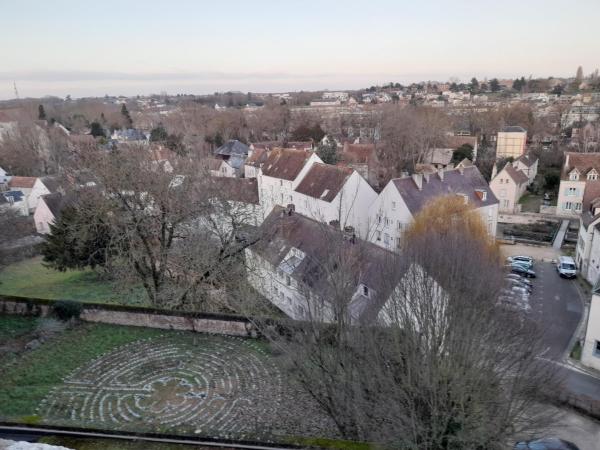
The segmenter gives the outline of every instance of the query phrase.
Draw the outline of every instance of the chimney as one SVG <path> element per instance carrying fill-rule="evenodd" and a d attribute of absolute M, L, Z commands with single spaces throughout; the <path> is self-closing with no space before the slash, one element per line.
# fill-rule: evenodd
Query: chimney
<path fill-rule="evenodd" d="M 407 178 L 409 175 L 407 171 L 401 171 L 400 176 L 400 178 Z"/>
<path fill-rule="evenodd" d="M 564 167 L 567 168 L 569 167 L 569 154 L 568 151 L 566 154 L 566 158 Z"/>
<path fill-rule="evenodd" d="M 286 215 L 291 216 L 295 211 L 295 205 L 293 204 L 289 204 L 286 206 L 285 213 Z"/>
<path fill-rule="evenodd" d="M 419 190 L 422 190 L 422 181 L 423 177 L 422 174 L 418 174 L 414 173 L 416 174 L 412 174 L 412 178 L 416 185 Z"/>
<path fill-rule="evenodd" d="M 438 175 L 441 181 L 443 182 L 444 180 L 444 169 L 442 168 L 437 170 L 438 174 Z"/>

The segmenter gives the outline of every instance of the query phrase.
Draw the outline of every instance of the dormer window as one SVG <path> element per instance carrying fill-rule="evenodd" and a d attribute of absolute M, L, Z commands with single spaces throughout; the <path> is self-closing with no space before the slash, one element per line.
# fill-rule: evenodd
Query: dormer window
<path fill-rule="evenodd" d="M 594 169 L 592 169 L 587 175 L 587 180 L 591 181 L 598 180 L 598 172 Z"/>
<path fill-rule="evenodd" d="M 570 182 L 571 181 L 578 181 L 579 177 L 579 173 L 575 168 L 569 175 Z"/>
<path fill-rule="evenodd" d="M 370 292 L 369 288 L 365 285 L 362 285 L 361 288 L 361 294 L 365 297 L 369 298 L 370 296 Z"/>

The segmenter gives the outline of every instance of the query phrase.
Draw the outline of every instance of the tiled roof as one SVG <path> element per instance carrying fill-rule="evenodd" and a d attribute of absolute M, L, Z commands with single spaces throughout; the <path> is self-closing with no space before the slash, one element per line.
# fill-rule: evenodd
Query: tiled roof
<path fill-rule="evenodd" d="M 600 153 L 587 153 L 567 152 L 565 155 L 565 165 L 563 166 L 562 179 L 568 179 L 568 175 L 575 167 L 582 174 L 586 174 L 593 168 L 600 173 Z"/>
<path fill-rule="evenodd" d="M 341 156 L 343 161 L 349 163 L 357 163 L 364 164 L 368 162 L 375 157 L 376 147 L 375 149 L 375 144 L 352 144 L 346 142 L 344 144 Z"/>
<path fill-rule="evenodd" d="M 260 168 L 265 161 L 267 160 L 269 153 L 266 148 L 255 148 L 251 155 L 246 159 L 245 164 L 255 167 Z"/>
<path fill-rule="evenodd" d="M 13 176 L 9 182 L 9 188 L 20 188 L 29 189 L 33 188 L 34 184 L 37 179 L 36 177 Z"/>
<path fill-rule="evenodd" d="M 319 163 L 314 163 L 295 190 L 297 192 L 307 195 L 311 197 L 329 202 L 333 201 L 353 172 L 353 170 L 349 168 Z"/>
<path fill-rule="evenodd" d="M 443 181 L 438 174 L 429 175 L 428 180 L 423 176 L 422 189 L 419 189 L 412 177 L 395 179 L 391 180 L 402 197 L 412 215 L 418 213 L 427 203 L 436 198 L 444 195 L 457 194 L 466 195 L 470 204 L 478 208 L 499 203 L 488 184 L 475 166 L 459 169 L 447 170 L 443 172 Z M 483 200 L 477 195 L 476 190 L 486 191 L 486 200 Z"/>
<path fill-rule="evenodd" d="M 216 150 L 215 149 L 215 154 L 223 156 L 230 156 L 234 155 L 239 156 L 247 156 L 249 152 L 249 147 L 243 143 L 238 140 L 230 140 Z"/>
<path fill-rule="evenodd" d="M 258 187 L 256 178 L 250 179 L 227 177 L 211 177 L 211 186 L 215 191 L 219 197 L 225 200 L 235 201 L 244 203 L 255 204 L 259 204 Z"/>
<path fill-rule="evenodd" d="M 371 318 L 377 315 L 373 309 L 379 309 L 393 287 L 389 285 L 389 280 L 383 278 L 381 267 L 393 267 L 398 270 L 403 270 L 402 257 L 373 244 L 358 239 L 350 240 L 342 240 L 342 232 L 338 229 L 296 213 L 286 214 L 284 209 L 276 206 L 260 227 L 261 239 L 250 248 L 276 268 L 280 267 L 292 248 L 302 251 L 305 255 L 303 259 L 292 266 L 288 272 L 292 278 L 310 287 L 327 299 L 331 273 L 323 268 L 332 263 L 331 253 L 335 252 L 336 256 L 347 262 L 341 269 L 352 272 L 343 274 L 348 280 L 355 279 L 357 289 L 361 283 L 378 293 L 371 299 L 361 298 L 362 304 L 354 304 L 349 308 L 359 316 L 364 316 L 368 313 Z"/>
<path fill-rule="evenodd" d="M 599 217 L 600 217 L 600 214 L 593 216 L 590 210 L 590 206 L 600 200 L 600 180 L 596 180 L 592 181 L 588 181 L 586 184 L 583 198 L 582 203 L 582 216 L 583 225 L 586 227 Z"/>
<path fill-rule="evenodd" d="M 522 171 L 515 168 L 509 163 L 507 163 L 504 169 L 509 176 L 514 180 L 517 185 L 526 184 L 530 181 L 526 174 Z"/>
<path fill-rule="evenodd" d="M 506 126 L 500 131 L 505 132 L 518 132 L 522 133 L 523 132 L 528 132 L 523 127 L 517 126 Z"/>
<path fill-rule="evenodd" d="M 270 153 L 262 168 L 263 174 L 264 175 L 291 181 L 295 179 L 298 175 L 311 155 L 311 153 L 302 150 L 284 149 L 273 149 Z"/>
<path fill-rule="evenodd" d="M 525 153 L 515 160 L 520 162 L 529 167 L 533 166 L 538 159 L 529 153 Z"/>

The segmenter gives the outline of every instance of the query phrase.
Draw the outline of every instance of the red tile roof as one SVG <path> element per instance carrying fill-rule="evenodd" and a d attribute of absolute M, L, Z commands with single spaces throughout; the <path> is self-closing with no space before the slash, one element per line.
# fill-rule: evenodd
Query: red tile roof
<path fill-rule="evenodd" d="M 13 176 L 9 182 L 9 187 L 12 188 L 26 188 L 31 189 L 35 183 L 37 179 L 36 177 Z"/>
<path fill-rule="evenodd" d="M 311 153 L 303 150 L 283 149 L 278 148 L 271 151 L 262 168 L 263 175 L 286 180 L 293 181 L 298 175 L 311 155 Z"/>
<path fill-rule="evenodd" d="M 353 172 L 353 170 L 349 168 L 319 163 L 314 163 L 295 190 L 297 192 L 307 195 L 311 197 L 329 202 L 333 201 Z"/>

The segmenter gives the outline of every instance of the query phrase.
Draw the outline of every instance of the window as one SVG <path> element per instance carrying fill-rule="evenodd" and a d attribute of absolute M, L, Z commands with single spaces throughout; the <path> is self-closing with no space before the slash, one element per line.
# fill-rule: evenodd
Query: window
<path fill-rule="evenodd" d="M 283 182 L 281 179 L 280 181 L 280 186 L 284 185 L 283 184 Z"/>
<path fill-rule="evenodd" d="M 582 209 L 582 203 L 578 202 L 579 203 L 575 203 L 575 211 L 576 211 L 580 212 Z"/>
<path fill-rule="evenodd" d="M 577 188 L 573 187 L 568 187 L 565 193 L 568 196 L 573 196 L 577 195 Z"/>
<path fill-rule="evenodd" d="M 382 220 L 381 214 L 380 216 L 378 213 L 377 218 L 377 223 L 380 224 L 381 224 Z"/>
<path fill-rule="evenodd" d="M 390 237 L 386 232 L 384 235 L 384 241 L 385 245 L 389 245 Z"/>
<path fill-rule="evenodd" d="M 391 204 L 391 208 L 392 210 L 396 210 L 396 202 L 392 202 Z"/>
<path fill-rule="evenodd" d="M 579 176 L 578 172 L 571 172 L 569 179 L 572 181 L 578 181 Z"/>
<path fill-rule="evenodd" d="M 381 233 L 380 231 L 376 231 L 376 240 L 379 241 L 381 240 Z"/>
<path fill-rule="evenodd" d="M 291 279 L 289 275 L 286 275 L 286 285 L 289 286 L 291 285 Z"/>
<path fill-rule="evenodd" d="M 362 285 L 362 295 L 368 298 L 370 294 L 369 289 L 366 285 Z"/>
<path fill-rule="evenodd" d="M 572 208 L 572 202 L 565 202 L 563 206 L 563 209 L 566 210 L 571 210 Z"/>
<path fill-rule="evenodd" d="M 391 219 L 390 219 L 386 217 L 385 220 L 385 226 L 389 226 L 392 222 Z"/>
<path fill-rule="evenodd" d="M 600 357 L 600 341 L 596 340 L 595 342 L 594 351 L 594 355 L 598 357 Z"/>
<path fill-rule="evenodd" d="M 587 180 L 597 180 L 598 178 L 598 173 L 594 171 L 591 172 L 587 174 Z"/>
<path fill-rule="evenodd" d="M 293 203 L 292 195 L 289 195 L 289 203 Z"/>
<path fill-rule="evenodd" d="M 502 200 L 503 206 L 503 208 L 508 209 L 510 205 L 510 201 L 505 199 L 506 200 Z"/>

